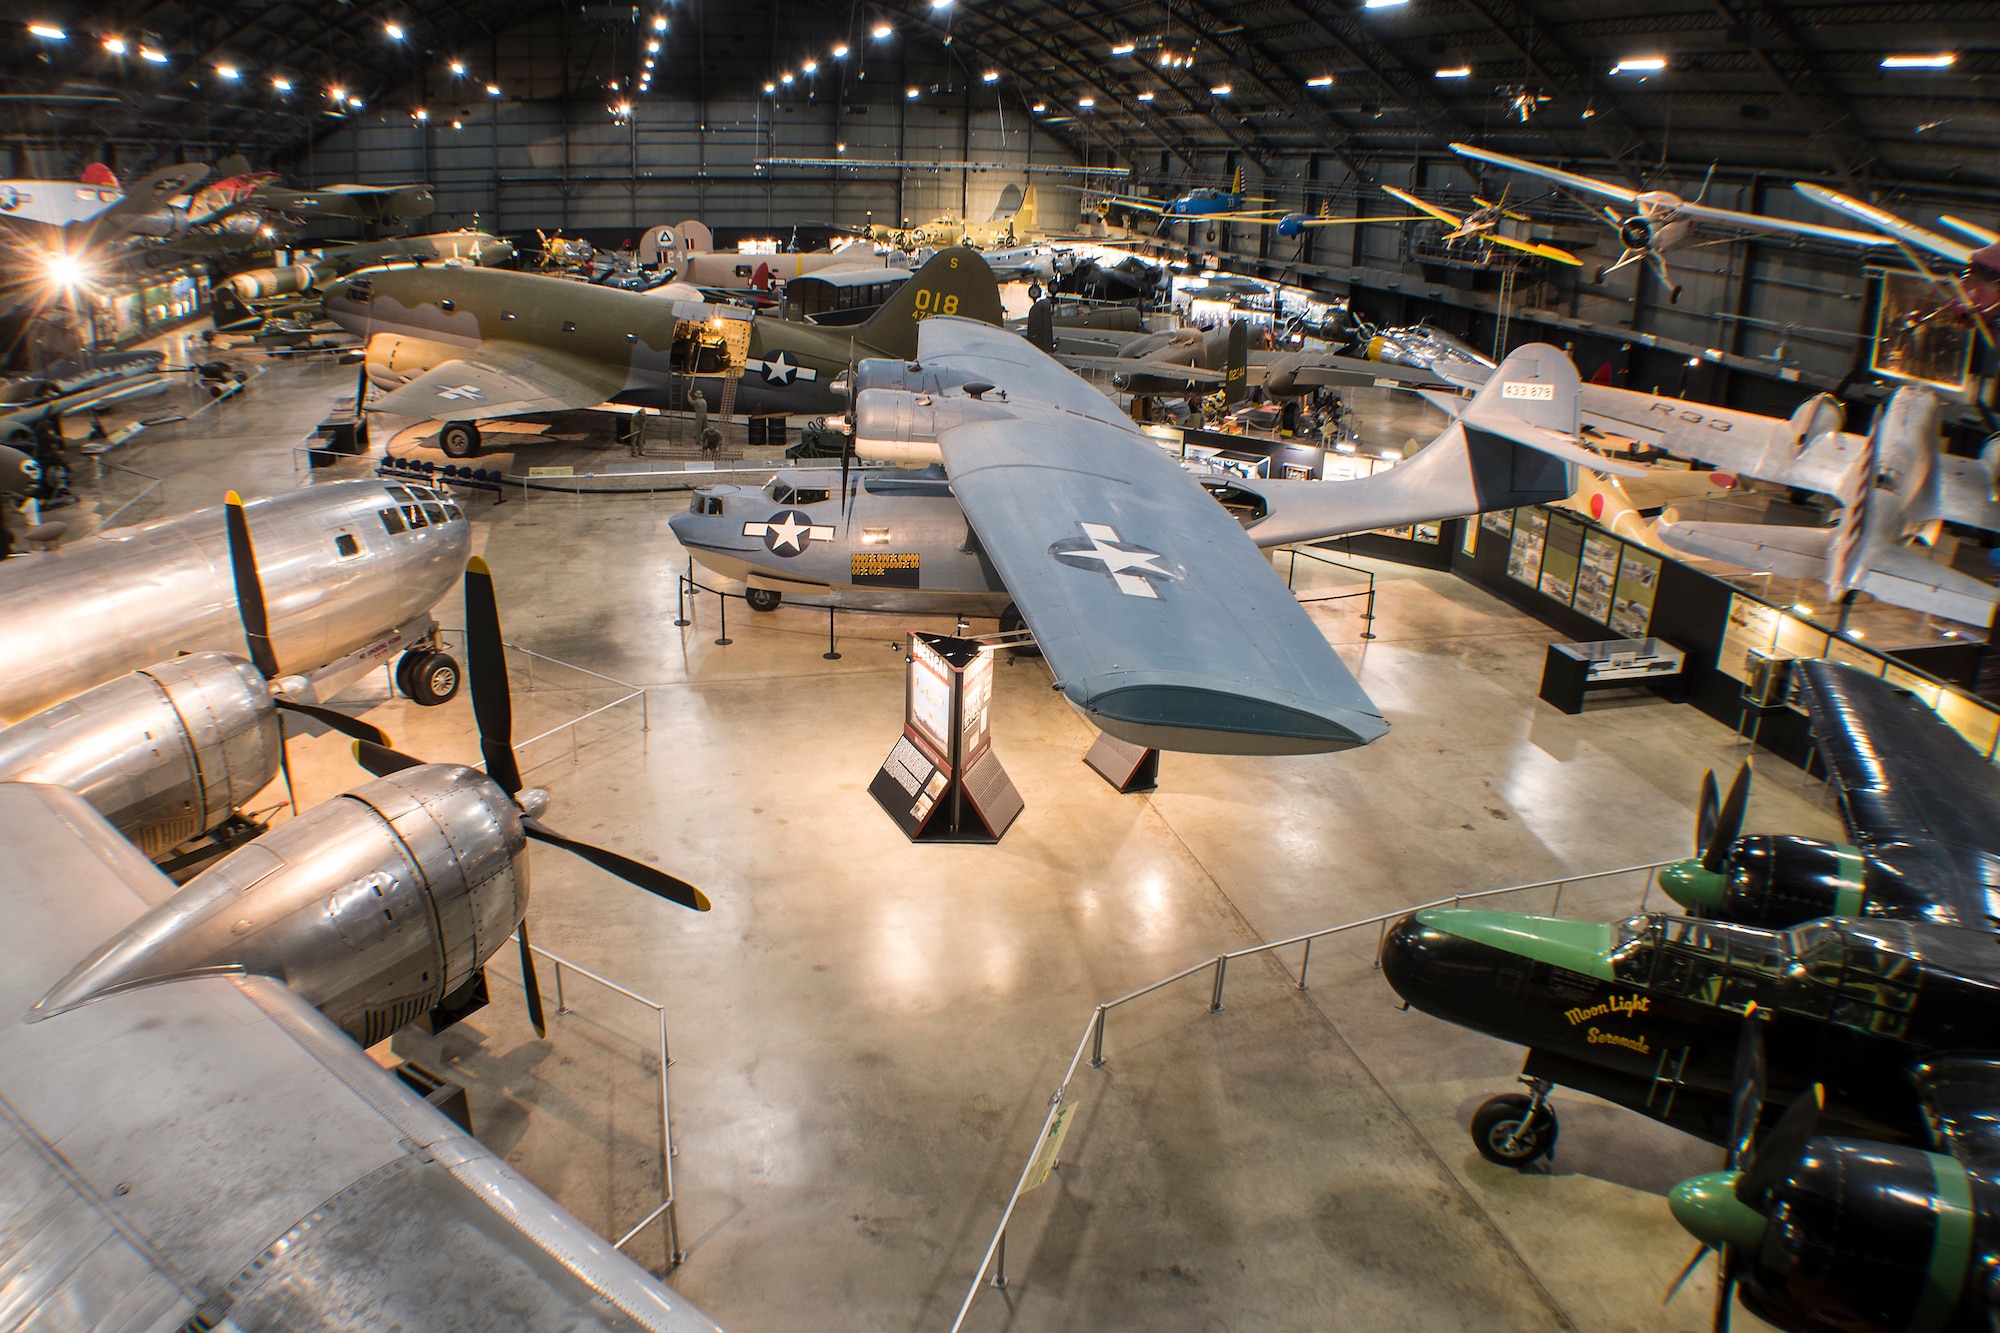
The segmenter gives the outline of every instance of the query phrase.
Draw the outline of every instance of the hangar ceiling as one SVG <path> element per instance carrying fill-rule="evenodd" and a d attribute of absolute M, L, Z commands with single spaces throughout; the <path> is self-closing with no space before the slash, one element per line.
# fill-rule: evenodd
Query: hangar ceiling
<path fill-rule="evenodd" d="M 2000 73 L 2000 4 L 1921 0 L 1863 3 L 1787 0 L 1445 0 L 1031 0 L 780 0 L 732 7 L 671 0 L 658 91 L 667 96 L 759 85 L 849 42 L 858 60 L 821 71 L 820 95 L 866 57 L 873 29 L 891 24 L 902 69 L 929 65 L 942 93 L 975 88 L 994 70 L 998 97 L 1084 148 L 1170 175 L 1212 174 L 1218 153 L 1268 175 L 1295 172 L 1300 157 L 1327 155 L 1369 176 L 1372 163 L 1436 151 L 1458 138 L 1510 153 L 1591 165 L 1639 182 L 1663 168 L 1682 179 L 1713 165 L 1811 175 L 1863 190 L 1917 187 L 2000 197 L 2000 102 L 1988 82 Z M 604 84 L 630 72 L 656 6 L 547 4 L 526 0 L 170 0 L 107 6 L 32 0 L 24 19 L 63 29 L 62 41 L 10 31 L 0 129 L 14 145 L 58 146 L 82 160 L 109 144 L 145 160 L 148 144 L 281 156 L 354 115 L 421 103 L 463 60 L 476 80 L 503 58 L 510 30 L 560 31 L 565 80 L 547 94 L 599 101 Z M 1884 56 L 1954 55 L 1944 68 L 1884 68 Z M 1651 56 L 1667 60 L 1658 72 L 1629 66 Z M 328 105 L 331 86 L 362 105 Z"/>

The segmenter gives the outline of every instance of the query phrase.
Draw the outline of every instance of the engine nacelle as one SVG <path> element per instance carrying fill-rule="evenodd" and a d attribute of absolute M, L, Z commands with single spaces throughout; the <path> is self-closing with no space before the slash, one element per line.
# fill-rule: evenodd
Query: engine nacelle
<path fill-rule="evenodd" d="M 501 787 L 472 768 L 423 764 L 363 785 L 280 826 L 217 861 L 82 962 L 39 1002 L 32 1017 L 40 1019 L 121 991 L 203 975 L 247 973 L 279 978 L 365 1046 L 374 1045 L 467 985 L 523 918 L 528 900 L 526 841 L 519 808 Z"/>
<path fill-rule="evenodd" d="M 218 285 L 233 291 L 244 302 L 303 291 L 313 286 L 316 274 L 312 264 L 294 264 L 246 271 L 231 276 Z"/>
<path fill-rule="evenodd" d="M 463 356 L 464 350 L 445 344 L 399 334 L 377 334 L 369 339 L 365 353 L 365 370 L 371 385 L 386 390 L 393 390 L 444 362 Z"/>
<path fill-rule="evenodd" d="M 1650 248 L 1652 240 L 1652 227 L 1648 220 L 1641 216 L 1635 215 L 1627 218 L 1619 224 L 1618 232 L 1621 243 L 1628 249 L 1642 251 Z"/>
<path fill-rule="evenodd" d="M 972 421 L 1010 418 L 1013 414 L 1003 400 L 982 401 L 967 394 L 910 391 L 890 388 L 866 388 L 855 394 L 852 416 L 856 453 L 862 457 L 912 465 L 925 465 L 943 461 L 937 442 L 944 432 Z"/>
<path fill-rule="evenodd" d="M 106 683 L 0 730 L 0 779 L 63 786 L 84 798 L 148 856 L 157 856 L 218 825 L 269 783 L 280 770 L 281 738 L 276 706 L 265 679 L 247 661 L 221 652 L 205 652 L 174 659 Z"/>
<path fill-rule="evenodd" d="M 1733 842 L 1721 872 L 1703 870 L 1698 858 L 1661 869 L 1660 886 L 1682 906 L 1725 921 L 1768 929 L 1783 929 L 1831 915 L 1862 915 L 1867 899 L 1866 857 L 1856 848 L 1805 837 L 1759 835 L 1742 837 Z"/>
<path fill-rule="evenodd" d="M 1762 1210 L 1768 1219 L 1759 1242 L 1740 1254 L 1740 1291 L 1744 1306 L 1778 1328 L 1913 1328 L 1922 1309 L 1933 1327 L 1969 1327 L 1986 1319 L 1986 1293 L 1976 1246 L 1972 1258 L 1951 1249 L 1970 1240 L 1978 1218 L 1993 1208 L 1992 1187 L 1949 1157 L 1882 1142 L 1810 1139 L 1804 1158 L 1787 1179 L 1774 1188 Z M 1955 1243 L 1945 1232 L 1949 1221 L 1965 1228 Z"/>

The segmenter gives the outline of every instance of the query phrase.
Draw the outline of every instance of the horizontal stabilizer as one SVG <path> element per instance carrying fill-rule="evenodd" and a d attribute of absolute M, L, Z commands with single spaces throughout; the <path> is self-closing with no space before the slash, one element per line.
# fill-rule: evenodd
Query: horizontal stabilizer
<path fill-rule="evenodd" d="M 1609 474 L 1634 478 L 1645 475 L 1642 469 L 1610 461 L 1578 444 L 1579 378 L 1567 354 L 1547 344 L 1527 344 L 1510 354 L 1476 393 L 1459 417 L 1467 428 L 1486 432 L 1550 455 L 1566 463 Z"/>
<path fill-rule="evenodd" d="M 1882 601 L 1965 624 L 1984 626 L 1991 624 L 1996 601 L 1996 588 L 1905 547 L 1890 547 L 1874 553 L 1856 581 L 1857 588 Z"/>

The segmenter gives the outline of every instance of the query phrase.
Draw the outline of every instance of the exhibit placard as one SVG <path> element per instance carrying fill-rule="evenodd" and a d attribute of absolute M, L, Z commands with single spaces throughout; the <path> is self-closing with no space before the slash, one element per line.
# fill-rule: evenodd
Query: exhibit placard
<path fill-rule="evenodd" d="M 1648 636 L 1662 562 L 1660 557 L 1626 543 L 1621 555 L 1610 623 L 1611 628 L 1625 638 L 1643 638 Z"/>
<path fill-rule="evenodd" d="M 916 589 L 920 587 L 920 554 L 913 552 L 855 552 L 850 555 L 850 579 L 856 586 Z"/>
<path fill-rule="evenodd" d="M 1609 623 L 1616 584 L 1621 542 L 1607 534 L 1595 530 L 1585 533 L 1573 603 L 1575 609 L 1599 623 Z"/>
<path fill-rule="evenodd" d="M 1750 681 L 1749 662 L 1751 653 L 1770 655 L 1775 643 L 1779 621 L 1784 617 L 1778 610 L 1737 593 L 1733 596 L 1717 654 L 1716 669 L 1746 684 Z"/>
<path fill-rule="evenodd" d="M 952 668 L 917 635 L 910 638 L 910 654 L 908 720 L 923 738 L 932 744 L 940 755 L 948 755 L 951 748 L 952 733 L 951 720 Z"/>
<path fill-rule="evenodd" d="M 1510 578 L 1533 587 L 1538 584 L 1543 554 L 1547 521 L 1546 515 L 1538 509 L 1523 509 L 1516 512 L 1508 563 L 1508 574 Z"/>
<path fill-rule="evenodd" d="M 964 668 L 959 763 L 969 770 L 990 741 L 989 717 L 994 675 L 994 653 L 982 652 Z"/>
<path fill-rule="evenodd" d="M 1575 520 L 1559 514 L 1550 514 L 1547 518 L 1545 546 L 1538 587 L 1543 594 L 1567 606 L 1574 596 L 1580 564 L 1584 532 L 1583 526 Z"/>

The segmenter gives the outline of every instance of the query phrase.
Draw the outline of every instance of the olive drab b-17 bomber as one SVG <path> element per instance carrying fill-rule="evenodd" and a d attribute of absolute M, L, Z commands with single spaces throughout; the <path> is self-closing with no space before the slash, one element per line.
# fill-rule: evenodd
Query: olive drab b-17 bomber
<path fill-rule="evenodd" d="M 479 449 L 478 420 L 617 405 L 674 410 L 687 408 L 698 392 L 715 411 L 732 383 L 734 412 L 810 415 L 838 412 L 845 403 L 835 387 L 858 356 L 915 356 L 919 323 L 933 315 L 960 315 L 998 324 L 1003 316 L 996 282 L 977 252 L 958 247 L 937 253 L 862 325 L 834 328 L 756 316 L 746 308 L 680 301 L 495 269 L 395 267 L 359 272 L 328 291 L 326 313 L 350 332 L 369 338 L 366 372 L 383 394 L 370 409 L 445 422 L 438 441 L 448 455 L 466 457 Z"/>
<path fill-rule="evenodd" d="M 1669 1201 L 1680 1223 L 1721 1258 L 1719 1328 L 1735 1291 L 1758 1316 L 1795 1333 L 1857 1329 L 1988 1328 L 1995 1296 L 1987 1281 L 2000 1257 L 2000 1037 L 2000 960 L 1992 867 L 2000 861 L 2000 774 L 1921 701 L 1883 680 L 1828 661 L 1800 661 L 1801 693 L 1854 844 L 1741 834 L 1750 784 L 1747 766 L 1721 801 L 1707 780 L 1697 830 L 1698 856 L 1661 871 L 1660 885 L 1694 916 L 1650 914 L 1610 925 L 1478 910 L 1421 910 L 1390 929 L 1381 958 L 1385 978 L 1416 1009 L 1529 1048 L 1523 1074 L 1530 1092 L 1489 1100 L 1473 1117 L 1474 1142 L 1490 1160 L 1521 1165 L 1553 1150 L 1557 1127 L 1546 1097 L 1552 1084 L 1586 1091 L 1725 1146 L 1725 1170 L 1677 1185 Z"/>
<path fill-rule="evenodd" d="M 670 526 L 698 563 L 749 583 L 751 607 L 770 610 L 786 595 L 860 592 L 935 609 L 975 601 L 999 607 L 1003 627 L 1031 629 L 1065 696 L 1102 730 L 1139 745 L 1183 751 L 1261 754 L 1325 752 L 1369 743 L 1387 726 L 1259 548 L 1528 502 L 1527 497 L 1567 495 L 1577 466 L 1617 468 L 1576 445 L 1576 370 L 1559 350 L 1538 344 L 1516 350 L 1456 423 L 1408 463 L 1362 481 L 1339 483 L 1213 478 L 1214 496 L 1101 393 L 1017 335 L 960 318 L 923 322 L 915 360 L 859 362 L 850 425 L 855 456 L 917 466 L 921 471 L 786 469 L 766 487 L 702 487 Z"/>

